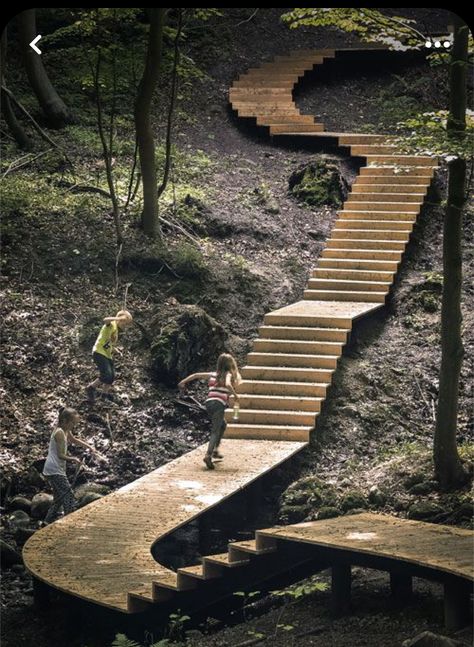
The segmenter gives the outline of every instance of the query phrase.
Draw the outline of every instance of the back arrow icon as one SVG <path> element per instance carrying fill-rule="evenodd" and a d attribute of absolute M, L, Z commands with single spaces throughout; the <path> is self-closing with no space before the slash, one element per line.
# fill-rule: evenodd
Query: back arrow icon
<path fill-rule="evenodd" d="M 41 55 L 42 52 L 41 51 L 36 45 L 36 44 L 42 37 L 41 35 L 37 35 L 29 44 L 29 45 L 37 54 Z"/>

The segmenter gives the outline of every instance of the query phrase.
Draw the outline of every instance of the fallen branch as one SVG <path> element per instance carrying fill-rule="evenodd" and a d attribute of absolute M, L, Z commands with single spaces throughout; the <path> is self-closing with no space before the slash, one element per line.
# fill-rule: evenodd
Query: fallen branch
<path fill-rule="evenodd" d="M 73 193 L 85 193 L 87 192 L 92 193 L 96 193 L 108 199 L 112 198 L 109 192 L 101 188 L 90 185 L 76 184 L 70 183 L 65 180 L 61 180 L 58 184 L 58 186 L 66 188 Z"/>
<path fill-rule="evenodd" d="M 33 154 L 29 153 L 11 162 L 7 169 L 2 176 L 3 179 L 10 173 L 22 168 L 27 165 L 51 151 L 52 149 L 50 148 L 32 157 L 29 156 Z M 27 157 L 31 157 L 28 159 L 21 163 L 18 163 Z"/>
<path fill-rule="evenodd" d="M 198 403 L 193 402 L 191 403 L 185 401 L 178 398 L 177 398 L 173 400 L 173 402 L 179 405 L 187 408 L 194 411 L 204 411 L 205 409 L 203 406 Z"/>

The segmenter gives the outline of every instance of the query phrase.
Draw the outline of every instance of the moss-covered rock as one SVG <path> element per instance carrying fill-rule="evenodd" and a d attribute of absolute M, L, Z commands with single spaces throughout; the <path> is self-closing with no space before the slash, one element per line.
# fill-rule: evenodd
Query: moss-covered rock
<path fill-rule="evenodd" d="M 438 489 L 438 481 L 428 480 L 420 483 L 417 483 L 410 488 L 409 491 L 410 494 L 419 495 L 423 495 L 428 494 Z"/>
<path fill-rule="evenodd" d="M 333 518 L 341 515 L 341 511 L 336 507 L 332 506 L 322 506 L 319 510 L 317 514 L 317 519 L 320 520 L 324 519 Z"/>
<path fill-rule="evenodd" d="M 170 386 L 175 386 L 178 381 L 194 371 L 212 368 L 219 354 L 225 351 L 225 345 L 227 338 L 227 334 L 223 327 L 200 307 L 196 306 L 175 304 L 164 308 L 152 323 L 153 339 L 151 347 L 151 367 L 156 379 Z"/>
<path fill-rule="evenodd" d="M 323 159 L 317 159 L 302 167 L 293 172 L 289 180 L 289 192 L 299 201 L 311 206 L 321 206 L 326 205 L 336 207 L 340 207 L 347 196 L 347 191 L 348 185 L 337 164 Z"/>
<path fill-rule="evenodd" d="M 335 507 L 337 503 L 337 495 L 333 486 L 324 482 L 314 476 L 310 476 L 301 479 L 290 485 L 282 495 L 280 501 L 280 519 L 287 523 L 293 523 L 304 520 L 309 514 L 313 515 L 324 506 L 329 507 Z"/>
<path fill-rule="evenodd" d="M 445 511 L 443 507 L 436 503 L 431 501 L 421 501 L 415 503 L 411 505 L 408 511 L 408 518 L 410 519 L 428 521 L 434 521 L 439 515 L 444 513 Z"/>
<path fill-rule="evenodd" d="M 356 509 L 363 509 L 367 508 L 367 501 L 363 493 L 356 490 L 345 493 L 340 503 L 341 509 L 345 512 Z"/>

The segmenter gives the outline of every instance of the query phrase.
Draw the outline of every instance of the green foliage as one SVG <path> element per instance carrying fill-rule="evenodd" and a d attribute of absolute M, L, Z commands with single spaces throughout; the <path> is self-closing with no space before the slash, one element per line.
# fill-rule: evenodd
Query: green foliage
<path fill-rule="evenodd" d="M 126 635 L 122 634 L 117 634 L 112 644 L 112 647 L 142 647 L 136 641 L 129 639 Z"/>
<path fill-rule="evenodd" d="M 448 115 L 448 111 L 444 110 L 433 112 L 427 112 L 415 115 L 398 123 L 398 129 L 400 134 L 395 143 L 401 150 L 413 154 L 435 155 L 448 159 L 453 156 L 460 157 L 466 159 L 472 158 L 474 147 L 474 111 L 468 110 L 466 114 L 466 129 L 464 135 L 461 131 L 454 137 L 449 134 L 446 127 Z"/>
<path fill-rule="evenodd" d="M 288 601 L 296 601 L 315 593 L 324 591 L 328 589 L 328 584 L 324 582 L 319 581 L 317 576 L 314 576 L 308 580 L 294 584 L 286 589 L 272 591 L 273 595 L 284 598 Z"/>
<path fill-rule="evenodd" d="M 376 42 L 385 44 L 388 48 L 401 51 L 420 48 L 425 46 L 425 37 L 413 27 L 415 21 L 404 17 L 388 16 L 375 9 L 361 8 L 296 8 L 282 16 L 282 20 L 292 28 L 303 27 L 335 27 L 343 31 L 357 35 L 363 42 Z"/>

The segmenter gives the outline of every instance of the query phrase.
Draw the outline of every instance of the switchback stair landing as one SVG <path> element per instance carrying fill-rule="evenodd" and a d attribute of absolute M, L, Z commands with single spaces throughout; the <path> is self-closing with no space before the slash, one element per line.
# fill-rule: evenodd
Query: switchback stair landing
<path fill-rule="evenodd" d="M 329 138 L 366 160 L 321 255 L 301 301 L 266 315 L 242 373 L 240 422 L 229 421 L 223 446 L 226 460 L 210 473 L 202 465 L 204 445 L 32 535 L 23 548 L 24 563 L 35 578 L 70 594 L 124 613 L 134 613 L 190 587 L 190 582 L 214 576 L 223 569 L 231 572 L 245 555 L 258 555 L 263 551 L 253 542 L 235 543 L 228 554 L 204 558 L 204 573 L 200 566 L 181 569 L 177 574 L 157 563 L 150 554 L 153 544 L 180 526 L 203 513 L 302 449 L 307 443 L 354 320 L 382 306 L 393 280 L 437 162 L 428 157 L 401 155 L 386 136 L 376 135 L 329 133 L 311 115 L 301 115 L 293 101 L 292 89 L 305 72 L 323 64 L 326 59 L 337 57 L 335 50 L 301 50 L 243 74 L 230 88 L 230 102 L 240 117 L 253 118 L 258 125 L 265 127 L 276 142 L 280 138 Z"/>

